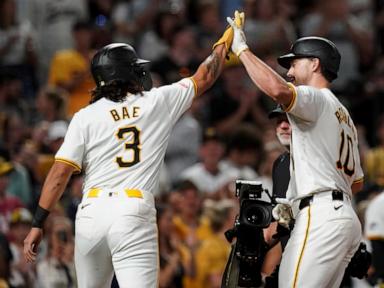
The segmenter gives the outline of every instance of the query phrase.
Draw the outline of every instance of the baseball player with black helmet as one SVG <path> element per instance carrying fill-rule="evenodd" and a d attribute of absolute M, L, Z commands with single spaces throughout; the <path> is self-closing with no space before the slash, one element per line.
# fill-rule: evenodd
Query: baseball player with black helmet
<path fill-rule="evenodd" d="M 134 49 L 130 45 L 117 43 L 108 45 L 97 52 L 92 61 L 91 70 L 97 86 L 92 93 L 91 104 L 77 112 L 72 119 L 63 144 L 55 156 L 56 160 L 46 179 L 34 218 L 32 228 L 24 242 L 24 253 L 27 261 L 35 261 L 37 248 L 42 238 L 42 226 L 49 213 L 62 194 L 73 172 L 84 172 L 83 198 L 76 215 L 75 250 L 75 259 L 78 287 L 110 287 L 114 271 L 120 287 L 131 287 L 140 288 L 157 287 L 158 271 L 158 248 L 155 206 L 153 193 L 159 181 L 159 174 L 170 134 L 173 126 L 181 115 L 190 107 L 194 97 L 199 97 L 214 83 L 222 69 L 225 58 L 229 50 L 233 36 L 233 28 L 228 28 L 214 46 L 213 52 L 199 67 L 194 75 L 171 85 L 151 89 L 151 78 L 144 65 L 149 62 L 137 57 Z"/>
<path fill-rule="evenodd" d="M 279 275 L 279 287 L 303 287 L 307 288 L 330 287 L 339 287 L 344 271 L 359 245 L 361 238 L 361 226 L 351 204 L 352 194 L 362 189 L 363 177 L 358 151 L 357 132 L 349 113 L 328 87 L 337 76 L 341 57 L 335 45 L 329 40 L 318 37 L 309 37 L 298 39 L 293 45 L 289 54 L 279 57 L 278 62 L 284 67 L 289 69 L 287 75 L 292 82 L 286 81 L 249 50 L 242 27 L 235 26 L 232 18 L 227 18 L 234 30 L 234 38 L 231 49 L 240 59 L 254 83 L 267 95 L 283 106 L 287 114 L 292 130 L 290 150 L 291 154 L 290 169 L 291 177 L 285 201 L 281 202 L 291 206 L 295 217 L 295 224 L 282 258 Z M 278 215 L 278 219 L 286 220 L 286 215 Z M 278 208 L 276 212 L 280 211 L 284 214 L 286 210 Z"/>

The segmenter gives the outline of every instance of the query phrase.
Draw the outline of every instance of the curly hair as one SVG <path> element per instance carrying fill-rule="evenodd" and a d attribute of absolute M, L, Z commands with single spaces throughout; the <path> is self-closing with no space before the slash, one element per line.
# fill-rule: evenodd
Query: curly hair
<path fill-rule="evenodd" d="M 122 102 L 127 97 L 127 93 L 136 94 L 140 93 L 142 95 L 143 90 L 144 90 L 142 86 L 134 83 L 117 80 L 112 80 L 104 85 L 95 87 L 91 92 L 91 97 L 90 104 L 97 102 L 100 99 L 104 97 L 114 102 Z"/>

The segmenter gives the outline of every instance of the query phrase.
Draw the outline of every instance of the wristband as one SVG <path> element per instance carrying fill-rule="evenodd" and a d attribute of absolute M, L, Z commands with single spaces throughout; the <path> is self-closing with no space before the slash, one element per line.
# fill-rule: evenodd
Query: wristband
<path fill-rule="evenodd" d="M 43 227 L 43 224 L 48 216 L 50 212 L 50 211 L 47 210 L 43 208 L 39 205 L 38 205 L 33 218 L 32 223 L 32 227 L 41 228 Z"/>

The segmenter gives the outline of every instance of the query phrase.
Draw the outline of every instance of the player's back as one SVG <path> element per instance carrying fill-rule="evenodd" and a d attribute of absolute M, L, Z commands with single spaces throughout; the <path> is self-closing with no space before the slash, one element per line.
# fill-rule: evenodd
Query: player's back
<path fill-rule="evenodd" d="M 73 162 L 78 164 L 85 173 L 84 191 L 93 188 L 134 188 L 153 192 L 157 188 L 159 171 L 162 164 L 170 133 L 173 125 L 183 112 L 190 106 L 194 93 L 193 83 L 189 80 L 185 79 L 180 82 L 136 95 L 129 95 L 124 102 L 116 102 L 103 98 L 76 113 L 69 127 L 64 144 L 55 157 L 67 157 Z"/>

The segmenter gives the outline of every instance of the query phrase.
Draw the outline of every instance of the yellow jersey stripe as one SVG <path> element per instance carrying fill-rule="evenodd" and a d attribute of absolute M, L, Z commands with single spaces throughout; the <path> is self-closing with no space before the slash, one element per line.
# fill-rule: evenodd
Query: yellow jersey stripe
<path fill-rule="evenodd" d="M 64 163 L 69 165 L 73 167 L 77 172 L 81 172 L 81 167 L 76 163 L 70 160 L 62 158 L 55 158 L 55 161 Z"/>
<path fill-rule="evenodd" d="M 371 235 L 373 236 L 368 236 L 367 239 L 370 240 L 375 240 L 384 241 L 384 236 L 380 235 Z"/>
<path fill-rule="evenodd" d="M 362 177 L 358 179 L 353 182 L 353 184 L 359 183 L 363 182 L 364 178 L 365 177 Z"/>
<path fill-rule="evenodd" d="M 309 233 L 310 224 L 311 216 L 311 206 L 309 206 L 308 209 L 308 217 L 306 231 L 304 241 L 296 267 L 294 277 L 293 288 L 296 288 L 299 269 L 304 252 L 304 251 L 307 241 Z"/>
<path fill-rule="evenodd" d="M 295 86 L 291 83 L 287 82 L 287 84 L 289 88 L 292 92 L 292 96 L 293 96 L 290 103 L 289 104 L 284 110 L 285 112 L 289 112 L 291 110 L 295 103 L 296 102 L 297 94 Z"/>
<path fill-rule="evenodd" d="M 198 90 L 197 85 L 195 79 L 193 77 L 189 77 L 189 78 L 193 83 L 195 95 L 193 96 L 196 97 L 197 95 Z"/>

